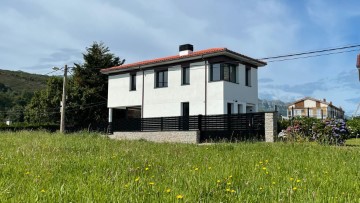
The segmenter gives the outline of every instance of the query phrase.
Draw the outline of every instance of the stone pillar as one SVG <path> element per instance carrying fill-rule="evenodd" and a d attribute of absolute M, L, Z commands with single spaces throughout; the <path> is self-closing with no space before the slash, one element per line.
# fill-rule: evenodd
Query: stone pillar
<path fill-rule="evenodd" d="M 277 135 L 277 112 L 268 112 L 266 113 L 265 114 L 265 141 L 268 142 L 274 142 Z"/>
<path fill-rule="evenodd" d="M 109 112 L 108 116 L 109 114 L 108 119 L 108 126 L 107 130 L 108 134 L 113 134 L 112 124 L 113 114 L 113 109 L 111 108 L 109 108 Z"/>

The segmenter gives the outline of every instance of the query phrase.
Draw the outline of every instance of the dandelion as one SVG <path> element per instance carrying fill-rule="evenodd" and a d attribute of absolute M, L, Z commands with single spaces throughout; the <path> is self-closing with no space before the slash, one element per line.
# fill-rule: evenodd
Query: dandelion
<path fill-rule="evenodd" d="M 230 179 L 234 176 L 230 175 L 229 178 Z"/>
<path fill-rule="evenodd" d="M 183 195 L 179 194 L 175 197 L 178 199 L 183 199 Z"/>
<path fill-rule="evenodd" d="M 209 170 L 213 169 L 211 168 L 213 167 L 208 167 Z"/>
<path fill-rule="evenodd" d="M 24 174 L 29 175 L 31 173 L 28 171 Z"/>
<path fill-rule="evenodd" d="M 127 184 L 125 184 L 124 187 L 127 188 L 130 186 Z"/>
<path fill-rule="evenodd" d="M 227 182 L 227 185 L 231 185 L 231 182 Z"/>
<path fill-rule="evenodd" d="M 144 169 L 147 171 L 150 169 L 147 167 Z"/>
<path fill-rule="evenodd" d="M 234 191 L 233 189 L 229 192 L 234 193 L 235 193 L 235 189 Z"/>
<path fill-rule="evenodd" d="M 275 183 L 277 182 L 272 182 L 273 185 L 277 184 Z"/>
<path fill-rule="evenodd" d="M 265 160 L 266 163 L 268 163 L 268 160 Z"/>
<path fill-rule="evenodd" d="M 266 170 L 266 167 L 263 167 L 262 170 Z"/>
<path fill-rule="evenodd" d="M 154 185 L 156 183 L 152 182 L 149 182 L 149 185 Z"/>
<path fill-rule="evenodd" d="M 135 182 L 138 182 L 140 178 L 141 177 L 137 177 L 135 180 Z"/>
<path fill-rule="evenodd" d="M 295 179 L 291 177 L 290 180 L 291 181 L 293 181 Z"/>
<path fill-rule="evenodd" d="M 198 168 L 196 168 L 193 170 L 197 171 L 200 169 Z"/>
<path fill-rule="evenodd" d="M 266 170 L 266 174 L 269 174 L 268 170 L 267 172 Z"/>
<path fill-rule="evenodd" d="M 217 179 L 217 183 L 220 183 L 222 181 L 218 180 Z"/>
<path fill-rule="evenodd" d="M 260 160 L 259 164 L 263 164 L 262 160 L 261 162 Z"/>
<path fill-rule="evenodd" d="M 171 191 L 171 189 L 166 189 L 165 191 L 166 193 L 170 193 Z"/>
<path fill-rule="evenodd" d="M 43 193 L 46 191 L 43 189 L 40 191 Z"/>
<path fill-rule="evenodd" d="M 295 181 L 298 183 L 300 183 L 302 181 L 298 179 L 298 180 Z"/>
<path fill-rule="evenodd" d="M 228 192 L 232 191 L 228 188 L 225 190 Z"/>
<path fill-rule="evenodd" d="M 294 187 L 292 188 L 294 192 L 295 191 L 297 190 L 297 187 Z"/>
<path fill-rule="evenodd" d="M 260 186 L 259 190 L 263 190 L 262 186 L 261 188 Z"/>

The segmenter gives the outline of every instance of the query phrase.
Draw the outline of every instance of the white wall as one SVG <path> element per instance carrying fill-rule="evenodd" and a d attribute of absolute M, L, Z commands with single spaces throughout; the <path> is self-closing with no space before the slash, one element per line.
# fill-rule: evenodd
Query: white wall
<path fill-rule="evenodd" d="M 142 101 L 142 94 L 141 90 L 142 86 L 142 72 L 138 71 L 136 77 L 136 91 L 130 91 L 130 74 L 128 73 L 119 75 L 109 76 L 108 83 L 108 106 L 109 108 L 113 108 L 131 106 L 136 106 L 141 105 Z"/>
<path fill-rule="evenodd" d="M 173 66 L 168 68 L 168 87 L 159 88 L 155 88 L 155 77 L 154 70 L 146 70 L 144 76 L 144 98 L 143 117 L 154 117 L 177 116 L 181 116 L 181 102 L 189 102 L 190 106 L 190 115 L 196 115 L 200 114 L 205 115 L 205 62 L 200 62 L 196 63 L 192 63 L 190 67 L 190 85 L 181 85 L 181 66 Z M 227 113 L 227 102 L 233 103 L 234 107 L 234 112 L 238 113 L 238 104 L 243 104 L 243 112 L 246 112 L 246 106 L 250 104 L 254 104 L 257 111 L 258 97 L 257 69 L 251 68 L 251 87 L 245 86 L 245 66 L 239 64 L 237 74 L 237 83 L 222 81 L 209 82 L 209 66 L 207 72 L 207 115 L 223 114 Z M 142 83 L 143 79 L 142 71 L 138 70 L 136 78 L 136 91 L 130 91 L 130 74 L 122 74 L 113 76 L 109 76 L 108 105 L 109 108 L 124 108 L 128 106 L 142 106 Z"/>
<path fill-rule="evenodd" d="M 316 101 L 311 100 L 307 99 L 308 100 L 304 100 L 304 108 L 315 108 L 316 106 Z"/>

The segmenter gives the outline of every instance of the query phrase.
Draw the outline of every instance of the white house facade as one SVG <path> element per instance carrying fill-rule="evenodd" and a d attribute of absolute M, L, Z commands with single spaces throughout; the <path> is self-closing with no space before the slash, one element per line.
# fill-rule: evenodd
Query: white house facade
<path fill-rule="evenodd" d="M 266 63 L 232 51 L 225 48 L 217 48 L 209 49 L 193 52 L 193 46 L 189 44 L 181 45 L 179 55 L 150 60 L 104 69 L 101 72 L 108 75 L 108 96 L 109 122 L 111 122 L 116 110 L 122 112 L 120 116 L 145 118 L 154 117 L 184 116 L 193 115 L 208 115 L 236 113 L 257 112 L 258 106 L 258 67 L 265 66 Z"/>

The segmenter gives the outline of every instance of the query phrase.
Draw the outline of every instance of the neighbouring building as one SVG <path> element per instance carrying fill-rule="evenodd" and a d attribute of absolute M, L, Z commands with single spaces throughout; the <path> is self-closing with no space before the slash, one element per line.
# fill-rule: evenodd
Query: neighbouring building
<path fill-rule="evenodd" d="M 265 62 L 252 58 L 225 48 L 213 48 L 197 51 L 193 51 L 193 46 L 189 44 L 179 46 L 179 52 L 177 55 L 149 60 L 102 69 L 101 72 L 108 75 L 108 96 L 109 122 L 117 118 L 140 118 L 176 116 L 228 114 L 252 112 L 257 112 L 258 108 L 258 67 L 266 66 Z"/>
<path fill-rule="evenodd" d="M 341 107 L 337 107 L 332 104 L 332 102 L 327 102 L 326 99 L 320 100 L 309 97 L 305 97 L 292 103 L 288 105 L 288 117 L 294 117 L 298 116 L 305 117 L 313 117 L 321 119 L 330 118 L 344 118 L 344 112 L 342 108 Z"/>

